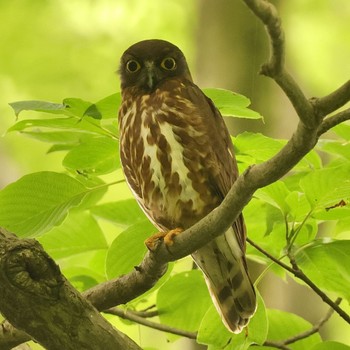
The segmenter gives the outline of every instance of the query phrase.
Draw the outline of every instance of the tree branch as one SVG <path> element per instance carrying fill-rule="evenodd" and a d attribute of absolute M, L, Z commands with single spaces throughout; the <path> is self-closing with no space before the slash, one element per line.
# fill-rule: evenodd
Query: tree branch
<path fill-rule="evenodd" d="M 339 316 L 343 318 L 346 322 L 350 324 L 350 317 L 344 310 L 340 308 L 338 300 L 334 302 L 320 289 L 308 278 L 298 266 L 293 256 L 289 254 L 288 256 L 292 267 L 287 265 L 278 259 L 274 257 L 266 251 L 251 240 L 251 239 L 247 238 L 247 242 L 250 244 L 274 262 L 283 268 L 308 285 L 316 294 L 320 296 L 322 300 L 326 303 L 339 314 Z"/>
<path fill-rule="evenodd" d="M 350 108 L 349 108 L 325 119 L 323 121 L 318 130 L 318 136 L 320 136 L 335 126 L 345 121 L 350 120 Z"/>
<path fill-rule="evenodd" d="M 104 311 L 107 313 L 119 316 L 120 317 L 137 323 L 157 330 L 178 335 L 192 339 L 196 339 L 198 333 L 194 332 L 190 332 L 173 327 L 162 324 L 157 323 L 144 318 L 131 311 L 125 310 L 115 307 Z"/>
<path fill-rule="evenodd" d="M 321 98 L 315 98 L 311 100 L 314 105 L 314 107 L 318 114 L 322 116 L 325 116 L 332 112 L 337 110 L 341 107 L 345 105 L 350 99 L 350 80 L 349 80 L 336 90 L 328 95 Z"/>
<path fill-rule="evenodd" d="M 4 230 L 0 230 L 0 309 L 2 314 L 15 326 L 20 329 L 25 329 L 30 336 L 47 349 L 54 350 L 62 349 L 73 350 L 77 349 L 106 350 L 122 350 L 126 349 L 135 350 L 142 350 L 139 346 L 126 336 L 112 327 L 89 302 L 80 295 L 61 274 L 58 267 L 54 262 L 44 251 L 40 244 L 34 240 L 24 239 L 20 240 Z M 11 349 L 14 342 L 8 339 L 9 342 L 4 344 L 4 339 L 0 339 L 0 349 Z M 12 331 L 7 322 L 2 324 L 2 332 Z"/>

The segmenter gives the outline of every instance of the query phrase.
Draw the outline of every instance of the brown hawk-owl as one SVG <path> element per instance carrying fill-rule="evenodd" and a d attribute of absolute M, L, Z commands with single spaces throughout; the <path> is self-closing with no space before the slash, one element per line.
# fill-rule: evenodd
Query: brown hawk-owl
<path fill-rule="evenodd" d="M 127 182 L 142 209 L 154 225 L 162 232 L 178 229 L 185 230 L 197 222 L 220 204 L 238 176 L 238 171 L 230 136 L 220 113 L 214 105 L 193 82 L 185 57 L 178 47 L 166 41 L 160 40 L 145 40 L 131 46 L 122 55 L 119 72 L 121 80 L 122 102 L 119 112 L 120 142 L 120 157 Z M 246 233 L 242 214 L 229 230 L 192 254 L 193 259 L 203 272 L 213 301 L 225 325 L 231 331 L 238 334 L 247 323 L 256 310 L 256 295 L 248 274 L 245 256 L 245 245 Z"/>

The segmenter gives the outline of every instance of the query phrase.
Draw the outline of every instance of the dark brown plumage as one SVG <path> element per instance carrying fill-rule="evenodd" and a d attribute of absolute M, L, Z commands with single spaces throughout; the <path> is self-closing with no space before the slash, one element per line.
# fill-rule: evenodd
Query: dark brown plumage
<path fill-rule="evenodd" d="M 119 113 L 120 141 L 120 156 L 126 179 L 141 208 L 156 227 L 163 233 L 177 228 L 185 229 L 197 222 L 220 204 L 238 176 L 238 172 L 231 139 L 222 117 L 214 105 L 193 82 L 183 53 L 173 44 L 160 40 L 146 40 L 135 44 L 125 51 L 121 59 L 120 70 L 122 97 L 122 103 Z M 240 332 L 255 312 L 256 304 L 255 292 L 248 275 L 244 253 L 246 233 L 243 218 L 241 214 L 230 230 L 191 255 L 203 272 L 214 303 L 228 329 L 236 333 Z"/>

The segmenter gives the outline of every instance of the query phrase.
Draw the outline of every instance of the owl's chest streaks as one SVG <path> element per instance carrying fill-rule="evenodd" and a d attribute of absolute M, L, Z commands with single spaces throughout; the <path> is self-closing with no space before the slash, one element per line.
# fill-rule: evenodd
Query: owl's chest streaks
<path fill-rule="evenodd" d="M 174 102 L 174 96 L 172 96 L 171 103 L 167 104 L 167 96 L 154 102 L 148 94 L 130 104 L 127 108 L 121 109 L 120 121 L 121 135 L 121 157 L 126 177 L 130 186 L 147 215 L 162 229 L 169 229 L 180 226 L 187 227 L 191 225 L 211 210 L 218 204 L 217 199 L 210 190 L 209 181 L 207 170 L 202 164 L 208 160 L 210 150 L 202 147 L 206 142 L 207 135 L 203 129 L 198 115 L 193 112 L 190 102 L 179 98 Z"/>

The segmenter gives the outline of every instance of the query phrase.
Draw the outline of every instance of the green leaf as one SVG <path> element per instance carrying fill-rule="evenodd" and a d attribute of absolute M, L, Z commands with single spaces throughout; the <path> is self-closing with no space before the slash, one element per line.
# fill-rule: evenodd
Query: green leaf
<path fill-rule="evenodd" d="M 317 344 L 310 349 L 311 350 L 350 350 L 350 346 L 349 346 L 345 344 L 333 341 L 327 341 Z"/>
<path fill-rule="evenodd" d="M 121 103 L 121 95 L 118 91 L 118 93 L 113 94 L 99 101 L 95 104 L 96 108 L 99 112 L 101 115 L 103 119 L 117 118 L 118 112 L 119 107 Z"/>
<path fill-rule="evenodd" d="M 54 144 L 65 145 L 74 145 L 78 144 L 80 140 L 84 137 L 84 133 L 79 131 L 75 132 L 48 131 L 43 131 L 39 129 L 34 131 L 23 131 L 22 134 L 40 141 Z"/>
<path fill-rule="evenodd" d="M 331 129 L 336 133 L 336 134 L 346 140 L 350 141 L 350 124 L 347 122 L 346 122 L 338 125 Z"/>
<path fill-rule="evenodd" d="M 339 156 L 348 160 L 350 160 L 350 144 L 349 142 L 339 141 L 329 141 L 327 142 L 323 142 L 320 147 L 322 151 L 338 156 Z"/>
<path fill-rule="evenodd" d="M 250 100 L 246 97 L 233 92 L 228 90 L 212 88 L 203 89 L 203 91 L 207 97 L 208 97 L 213 101 L 215 105 L 220 111 L 223 116 L 233 116 L 238 118 L 257 119 L 263 119 L 263 117 L 257 112 L 247 108 L 250 104 Z"/>
<path fill-rule="evenodd" d="M 67 169 L 81 173 L 91 175 L 98 175 L 110 173 L 115 170 L 120 166 L 119 161 L 118 142 L 110 138 L 104 137 L 92 138 L 71 149 L 64 158 L 63 164 Z"/>
<path fill-rule="evenodd" d="M 260 189 L 254 194 L 256 197 L 264 201 L 281 210 L 281 211 L 285 216 L 289 211 L 289 207 L 286 202 L 286 199 L 290 192 L 286 186 L 283 181 L 277 181 L 270 185 Z"/>
<path fill-rule="evenodd" d="M 350 273 L 349 269 L 350 263 L 350 240 L 337 240 L 332 241 L 324 239 L 316 241 L 305 246 L 298 250 L 295 254 L 295 258 L 297 263 L 301 269 L 319 288 L 334 292 L 350 301 L 350 291 L 349 287 L 350 283 Z"/>
<path fill-rule="evenodd" d="M 252 159 L 250 163 L 259 163 L 265 161 L 270 158 L 278 152 L 286 142 L 270 138 L 258 133 L 243 132 L 237 136 L 234 140 L 234 146 L 236 150 L 237 158 L 238 162 L 241 156 L 248 156 Z"/>
<path fill-rule="evenodd" d="M 226 329 L 222 322 L 218 313 L 213 304 L 208 310 L 204 316 L 198 331 L 197 342 L 203 344 L 216 346 L 221 348 L 228 344 L 230 344 L 226 349 L 230 349 L 233 343 L 233 349 L 247 349 L 250 344 L 263 344 L 266 339 L 268 329 L 267 318 L 264 304 L 259 292 L 257 298 L 258 305 L 257 310 L 250 322 L 247 328 L 248 332 L 243 331 L 239 334 L 234 335 Z"/>
<path fill-rule="evenodd" d="M 60 118 L 38 119 L 30 119 L 22 120 L 18 122 L 8 129 L 8 132 L 17 131 L 24 131 L 34 133 L 41 133 L 43 132 L 42 128 L 46 128 L 45 132 L 50 132 L 69 134 L 69 132 L 83 134 L 99 135 L 101 134 L 105 135 L 107 133 L 100 128 L 99 120 L 98 122 L 89 118 L 78 119 L 78 117 L 58 117 Z"/>
<path fill-rule="evenodd" d="M 232 336 L 232 333 L 228 331 L 226 327 L 224 326 L 218 313 L 213 303 L 205 314 L 198 330 L 197 342 L 201 344 L 210 345 L 214 345 L 218 347 L 223 347 L 228 344 Z"/>
<path fill-rule="evenodd" d="M 79 98 L 64 98 L 63 102 L 65 106 L 65 114 L 82 118 L 85 116 L 89 116 L 90 115 L 86 113 L 93 104 L 90 102 L 83 100 Z M 94 117 L 94 114 L 92 113 L 91 117 Z M 99 118 L 93 118 L 96 119 L 101 119 Z"/>
<path fill-rule="evenodd" d="M 94 250 L 107 249 L 107 244 L 101 229 L 94 218 L 87 212 L 79 212 L 77 213 L 71 212 L 62 225 L 55 227 L 38 239 L 45 249 L 54 259 L 58 259 L 81 253 Z"/>
<path fill-rule="evenodd" d="M 107 220 L 124 227 L 129 227 L 137 222 L 146 219 L 142 211 L 139 206 L 134 199 L 128 199 L 122 201 L 106 203 L 91 208 L 91 213 L 95 216 Z"/>
<path fill-rule="evenodd" d="M 51 229 L 54 226 L 61 224 L 70 209 L 80 204 L 87 194 L 95 190 L 93 189 L 88 189 L 79 182 L 71 177 L 64 174 L 46 171 L 30 174 L 25 176 L 4 188 L 0 193 L 0 226 L 4 227 L 9 230 L 21 236 L 36 236 Z"/>
<path fill-rule="evenodd" d="M 198 270 L 191 270 L 193 271 L 183 272 L 172 276 L 159 290 L 157 294 L 157 299 L 156 303 L 159 314 L 160 321 L 165 324 L 192 332 L 197 331 L 204 315 L 211 305 L 211 301 L 202 273 Z"/>
<path fill-rule="evenodd" d="M 312 324 L 297 315 L 279 310 L 268 309 L 267 312 L 269 324 L 269 329 L 267 338 L 268 340 L 279 341 L 295 336 L 312 328 Z M 297 350 L 309 350 L 314 345 L 321 342 L 321 336 L 317 333 L 290 345 L 287 346 L 292 348 L 290 349 Z"/>
<path fill-rule="evenodd" d="M 21 111 L 28 110 L 41 111 L 49 113 L 62 113 L 62 112 L 65 108 L 65 104 L 60 104 L 43 101 L 36 100 L 33 100 L 29 101 L 20 101 L 9 103 L 9 104 L 13 109 L 17 117 Z"/>
<path fill-rule="evenodd" d="M 120 234 L 116 238 L 111 245 L 108 251 L 106 262 L 106 272 L 109 279 L 131 272 L 142 260 L 147 250 L 144 241 L 155 232 L 154 226 L 146 219 L 131 226 Z"/>
<path fill-rule="evenodd" d="M 310 204 L 313 209 L 318 209 L 325 210 L 343 200 L 347 202 L 350 197 L 350 164 L 346 164 L 335 168 L 327 168 L 313 171 L 301 179 L 300 186 L 304 191 Z"/>

